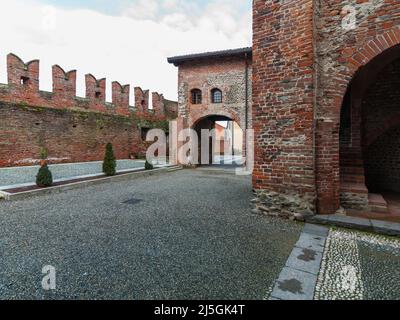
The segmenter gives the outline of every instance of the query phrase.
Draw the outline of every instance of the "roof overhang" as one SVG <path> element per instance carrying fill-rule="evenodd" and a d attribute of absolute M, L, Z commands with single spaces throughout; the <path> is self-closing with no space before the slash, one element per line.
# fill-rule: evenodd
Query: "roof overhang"
<path fill-rule="evenodd" d="M 185 62 L 189 61 L 221 58 L 232 57 L 252 57 L 252 47 L 243 48 L 228 50 L 219 51 L 193 54 L 178 56 L 168 58 L 168 63 L 175 64 L 173 65 L 178 66 Z"/>

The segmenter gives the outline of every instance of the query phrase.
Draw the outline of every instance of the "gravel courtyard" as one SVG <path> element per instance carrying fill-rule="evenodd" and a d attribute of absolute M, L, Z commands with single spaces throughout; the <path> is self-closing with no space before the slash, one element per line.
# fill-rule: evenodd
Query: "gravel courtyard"
<path fill-rule="evenodd" d="M 142 178 L 126 182 L 110 183 L 50 196 L 44 196 L 17 202 L 0 202 L 0 299 L 218 299 L 264 299 L 278 276 L 301 232 L 303 225 L 251 214 L 249 203 L 252 197 L 250 178 L 236 176 L 225 172 L 209 172 L 205 170 L 184 170 L 165 175 Z M 56 291 L 43 291 L 41 284 L 43 276 L 42 269 L 46 264 L 56 268 Z"/>

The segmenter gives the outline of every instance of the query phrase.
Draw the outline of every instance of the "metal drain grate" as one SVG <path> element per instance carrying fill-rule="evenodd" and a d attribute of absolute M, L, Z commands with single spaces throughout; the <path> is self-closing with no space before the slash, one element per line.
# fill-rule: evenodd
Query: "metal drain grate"
<path fill-rule="evenodd" d="M 138 199 L 133 198 L 123 202 L 123 204 L 135 205 L 143 201 L 144 200 Z"/>

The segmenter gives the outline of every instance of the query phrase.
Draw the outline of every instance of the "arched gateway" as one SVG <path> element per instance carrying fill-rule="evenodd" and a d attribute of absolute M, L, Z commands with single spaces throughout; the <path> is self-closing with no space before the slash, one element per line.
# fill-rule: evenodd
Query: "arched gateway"
<path fill-rule="evenodd" d="M 170 62 L 179 67 L 179 100 L 178 131 L 189 128 L 195 130 L 201 139 L 201 129 L 216 130 L 216 135 L 221 137 L 213 140 L 216 143 L 221 144 L 218 148 L 211 144 L 210 150 L 221 149 L 223 145 L 225 149 L 229 144 L 233 154 L 237 156 L 239 152 L 244 156 L 245 151 L 244 130 L 251 128 L 252 119 L 251 100 L 252 48 L 244 48 L 243 49 L 231 50 L 175 57 L 167 59 Z M 216 157 L 223 155 L 219 150 L 215 155 Z M 211 160 L 215 159 L 211 155 Z"/>

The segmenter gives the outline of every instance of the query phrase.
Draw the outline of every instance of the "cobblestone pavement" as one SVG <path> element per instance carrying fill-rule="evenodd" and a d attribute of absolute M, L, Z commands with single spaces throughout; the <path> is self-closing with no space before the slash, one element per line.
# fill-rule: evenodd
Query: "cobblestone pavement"
<path fill-rule="evenodd" d="M 252 195 L 250 177 L 240 177 L 224 172 L 210 172 L 198 170 L 183 170 L 169 174 L 95 186 L 21 201 L 0 203 L 0 299 L 259 299 L 267 298 L 268 289 L 274 282 L 299 237 L 303 226 L 299 224 L 252 214 L 249 205 Z M 43 278 L 42 269 L 46 264 L 56 268 L 56 291 L 43 291 L 41 283 Z"/>
<path fill-rule="evenodd" d="M 323 300 L 359 300 L 363 299 L 372 300 L 377 300 L 381 299 L 386 300 L 400 300 L 400 239 L 387 237 L 359 232 L 340 229 L 332 229 L 328 237 L 316 288 L 315 298 Z"/>
<path fill-rule="evenodd" d="M 67 164 L 51 165 L 49 166 L 55 180 L 75 177 L 102 173 L 102 162 L 89 162 L 85 163 Z M 31 166 L 27 167 L 0 168 L 0 186 L 6 186 L 29 183 L 35 183 L 37 173 L 39 169 L 39 166 Z M 134 160 L 117 160 L 117 170 L 123 170 L 139 168 L 144 168 L 144 161 Z"/>
<path fill-rule="evenodd" d="M 316 225 L 306 224 L 300 237 L 279 276 L 270 291 L 269 300 L 400 300 L 400 239 L 355 231 L 334 228 L 330 229 Z"/>

